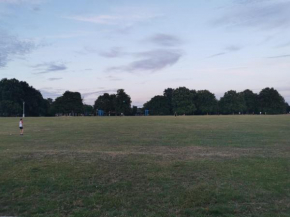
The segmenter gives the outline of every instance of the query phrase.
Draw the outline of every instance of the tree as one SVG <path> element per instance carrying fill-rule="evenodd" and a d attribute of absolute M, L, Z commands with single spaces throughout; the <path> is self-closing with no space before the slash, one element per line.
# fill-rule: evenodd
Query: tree
<path fill-rule="evenodd" d="M 94 114 L 94 110 L 93 106 L 85 104 L 83 106 L 83 113 L 85 116 L 89 116 Z"/>
<path fill-rule="evenodd" d="M 285 107 L 286 105 L 286 111 L 289 115 L 290 111 L 290 106 L 286 101 Z"/>
<path fill-rule="evenodd" d="M 28 116 L 33 116 L 46 115 L 47 110 L 46 103 L 43 98 L 40 92 L 27 84 L 26 82 L 19 81 L 16 79 L 2 79 L 0 82 L 0 99 L 2 110 L 8 116 L 14 116 L 18 115 L 18 116 L 22 115 L 22 110 L 23 102 L 25 102 L 25 114 Z"/>
<path fill-rule="evenodd" d="M 220 100 L 219 105 L 219 109 L 221 113 L 226 114 L 232 114 L 242 112 L 246 110 L 246 104 L 243 95 L 238 93 L 235 91 L 231 90 L 231 91 L 226 92 L 222 98 Z"/>
<path fill-rule="evenodd" d="M 196 111 L 196 106 L 195 106 L 193 101 L 194 97 L 194 93 L 185 87 L 179 87 L 173 91 L 173 95 L 172 99 L 173 109 L 175 113 L 182 115 L 182 114 L 191 115 Z"/>
<path fill-rule="evenodd" d="M 273 88 L 264 88 L 259 94 L 259 104 L 260 112 L 270 114 L 282 114 L 286 112 L 285 99 L 280 95 L 278 91 Z"/>
<path fill-rule="evenodd" d="M 133 106 L 132 109 L 132 115 L 137 115 L 138 109 L 138 107 L 137 106 Z"/>
<path fill-rule="evenodd" d="M 244 98 L 246 106 L 246 110 L 245 110 L 247 114 L 257 113 L 258 111 L 258 95 L 254 93 L 250 90 L 248 89 L 242 92 L 241 93 Z"/>
<path fill-rule="evenodd" d="M 169 115 L 171 114 L 170 109 L 170 105 L 168 103 L 168 98 L 164 96 L 155 96 L 149 101 L 144 104 L 144 108 L 145 110 L 149 110 L 151 116 L 152 115 Z"/>
<path fill-rule="evenodd" d="M 169 114 L 173 114 L 173 106 L 172 101 L 174 89 L 170 88 L 166 88 L 168 89 L 165 89 L 163 94 L 164 96 L 165 98 L 166 96 L 167 102 L 167 103 L 169 105 L 165 106 L 169 108 Z"/>
<path fill-rule="evenodd" d="M 197 108 L 197 114 L 215 114 L 217 111 L 218 106 L 218 102 L 214 94 L 207 90 L 199 90 L 201 91 L 197 91 L 196 95 L 195 104 Z"/>
<path fill-rule="evenodd" d="M 125 115 L 130 115 L 131 113 L 131 100 L 130 96 L 125 93 L 124 89 L 119 89 L 118 91 L 117 89 L 116 100 L 115 98 L 116 113 L 117 115 L 123 113 Z"/>
<path fill-rule="evenodd" d="M 52 105 L 53 101 L 53 99 L 49 98 L 47 98 L 48 103 L 51 105 Z"/>
<path fill-rule="evenodd" d="M 14 116 L 18 115 L 22 113 L 22 108 L 19 104 L 12 101 L 5 100 L 1 100 L 3 101 L 0 101 L 0 116 Z"/>
<path fill-rule="evenodd" d="M 58 113 L 75 115 L 83 113 L 83 104 L 81 96 L 82 95 L 78 92 L 74 92 L 66 91 L 63 95 L 63 96 L 56 98 L 57 99 L 53 102 L 54 112 Z"/>
<path fill-rule="evenodd" d="M 115 102 L 116 100 L 116 96 L 115 94 L 111 94 L 111 95 L 107 93 L 102 94 L 104 95 L 99 96 L 97 100 L 96 100 L 94 105 L 94 109 L 97 109 L 105 111 L 106 113 L 113 112 L 116 110 Z"/>

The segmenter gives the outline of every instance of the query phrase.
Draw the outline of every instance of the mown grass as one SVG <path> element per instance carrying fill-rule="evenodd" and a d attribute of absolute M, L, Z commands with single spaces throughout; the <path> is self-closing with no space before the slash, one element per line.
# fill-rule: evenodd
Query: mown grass
<path fill-rule="evenodd" d="M 205 116 L 203 117 L 78 117 L 44 118 L 24 118 L 25 134 L 22 138 L 18 133 L 18 118 L 0 118 L 0 216 L 147 216 L 281 216 L 290 216 L 290 116 Z"/>

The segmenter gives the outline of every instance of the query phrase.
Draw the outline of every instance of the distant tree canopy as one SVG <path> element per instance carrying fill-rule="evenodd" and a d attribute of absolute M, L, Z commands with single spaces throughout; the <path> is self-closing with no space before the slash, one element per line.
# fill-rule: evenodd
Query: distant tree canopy
<path fill-rule="evenodd" d="M 170 108 L 170 104 L 168 102 L 168 98 L 165 96 L 156 96 L 151 99 L 151 100 L 144 104 L 144 108 L 147 110 L 149 110 L 151 115 L 170 115 L 171 113 Z"/>
<path fill-rule="evenodd" d="M 83 106 L 83 111 L 85 116 L 87 116 L 94 115 L 94 110 L 93 106 L 85 104 Z"/>
<path fill-rule="evenodd" d="M 116 108 L 115 103 L 116 105 L 116 94 L 112 94 L 104 93 L 103 95 L 99 96 L 95 102 L 94 107 L 94 109 L 97 109 L 105 111 L 107 113 L 111 112 L 115 112 Z"/>
<path fill-rule="evenodd" d="M 80 93 L 67 91 L 61 96 L 54 100 L 50 98 L 44 99 L 39 91 L 30 86 L 25 82 L 19 81 L 15 79 L 5 79 L 0 80 L 0 116 L 21 116 L 23 111 L 23 102 L 25 102 L 25 114 L 28 116 L 45 116 L 58 114 L 69 115 L 91 115 L 95 114 L 97 109 L 104 110 L 106 114 L 117 115 L 123 114 L 130 115 L 142 114 L 145 110 L 149 110 L 149 115 L 172 115 L 176 113 L 179 115 L 187 114 L 185 115 L 226 114 L 261 114 L 284 114 L 290 112 L 290 106 L 275 88 L 265 88 L 258 94 L 248 89 L 241 92 L 237 92 L 233 90 L 226 92 L 218 101 L 214 94 L 207 90 L 191 90 L 185 87 L 180 87 L 175 89 L 171 88 L 164 89 L 163 95 L 155 96 L 145 103 L 141 110 L 135 106 L 131 107 L 131 97 L 122 89 L 117 90 L 116 94 L 105 93 L 97 98 L 93 106 L 84 104 Z"/>
<path fill-rule="evenodd" d="M 25 114 L 29 116 L 34 116 L 47 115 L 48 106 L 46 102 L 39 91 L 30 86 L 25 82 L 19 81 L 15 79 L 2 79 L 0 82 L 0 116 L 21 116 L 22 114 L 23 102 L 25 102 Z"/>
<path fill-rule="evenodd" d="M 52 104 L 53 109 L 54 113 L 67 114 L 75 115 L 82 114 L 83 114 L 83 104 L 81 96 L 82 95 L 78 92 L 74 92 L 66 91 L 63 95 L 63 96 L 56 98 L 56 99 Z"/>
<path fill-rule="evenodd" d="M 163 96 L 166 97 L 168 106 L 167 106 L 169 109 L 169 114 L 173 114 L 173 106 L 172 102 L 173 94 L 174 89 L 172 88 L 168 88 L 164 90 Z"/>
<path fill-rule="evenodd" d="M 268 114 L 282 114 L 286 112 L 287 108 L 285 105 L 285 99 L 280 95 L 278 91 L 272 88 L 266 88 L 262 90 L 259 95 L 259 103 L 260 111 L 264 113 L 266 112 Z"/>
<path fill-rule="evenodd" d="M 247 114 L 258 113 L 258 94 L 253 93 L 251 90 L 248 89 L 242 92 L 241 93 L 241 94 L 245 101 L 245 105 L 246 107 L 245 111 Z"/>
<path fill-rule="evenodd" d="M 97 98 L 94 105 L 94 109 L 97 109 L 105 111 L 108 115 L 109 113 L 111 114 L 120 115 L 121 113 L 125 115 L 131 115 L 132 113 L 131 103 L 131 99 L 129 95 L 122 89 L 118 89 L 120 90 L 117 90 L 117 94 L 111 94 L 105 93 Z"/>
<path fill-rule="evenodd" d="M 201 91 L 197 91 L 196 97 L 194 102 L 197 108 L 197 114 L 216 114 L 218 111 L 218 102 L 214 94 L 207 90 L 199 90 Z"/>
<path fill-rule="evenodd" d="M 260 112 L 268 114 L 283 114 L 290 112 L 290 108 L 278 91 L 272 88 L 265 88 L 258 94 L 254 93 L 248 89 L 239 93 L 233 90 L 226 92 L 222 98 L 218 101 L 213 93 L 207 90 L 201 90 L 197 91 L 188 89 L 184 87 L 180 87 L 176 89 L 168 88 L 163 92 L 164 96 L 156 96 L 144 104 L 144 109 L 148 109 L 151 115 L 171 115 L 175 113 L 182 115 L 184 114 L 189 115 L 194 114 L 198 115 L 211 114 L 254 114 L 252 113 L 259 114 Z"/>
<path fill-rule="evenodd" d="M 179 87 L 173 91 L 173 95 L 172 102 L 174 112 L 175 112 L 180 115 L 186 114 L 187 115 L 192 115 L 196 111 L 196 107 L 193 100 L 195 96 L 196 92 L 194 91 L 192 91 L 185 87 Z"/>
<path fill-rule="evenodd" d="M 229 114 L 242 113 L 247 110 L 245 100 L 242 94 L 232 90 L 227 92 L 226 92 L 219 102 L 219 109 L 222 114 Z"/>
<path fill-rule="evenodd" d="M 287 103 L 285 103 L 286 108 L 286 112 L 289 113 L 290 113 L 290 105 Z"/>

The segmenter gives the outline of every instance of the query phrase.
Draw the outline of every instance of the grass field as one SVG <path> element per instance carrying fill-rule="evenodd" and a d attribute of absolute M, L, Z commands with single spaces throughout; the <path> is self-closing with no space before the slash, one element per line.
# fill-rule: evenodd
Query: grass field
<path fill-rule="evenodd" d="M 23 138 L 18 131 L 18 118 L 0 118 L 0 216 L 153 216 L 272 216 L 290 216 L 290 116 L 201 116 L 199 117 L 74 117 L 48 118 L 25 118 L 24 122 L 25 130 Z"/>

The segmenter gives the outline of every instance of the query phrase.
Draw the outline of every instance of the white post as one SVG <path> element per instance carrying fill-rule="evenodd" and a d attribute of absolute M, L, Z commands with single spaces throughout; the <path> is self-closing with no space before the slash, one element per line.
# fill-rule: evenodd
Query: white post
<path fill-rule="evenodd" d="M 25 102 L 23 102 L 23 119 L 25 116 Z"/>

